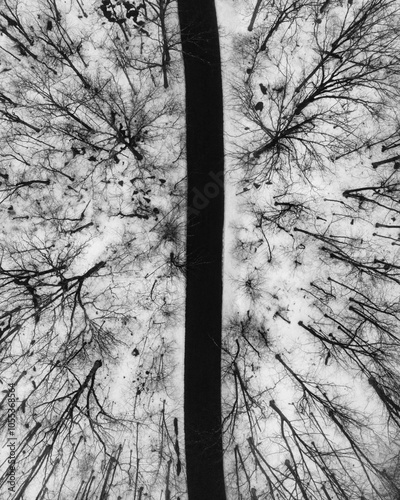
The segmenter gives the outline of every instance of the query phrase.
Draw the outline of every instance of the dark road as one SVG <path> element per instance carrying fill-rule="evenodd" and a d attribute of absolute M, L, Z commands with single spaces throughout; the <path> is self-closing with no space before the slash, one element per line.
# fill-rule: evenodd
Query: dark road
<path fill-rule="evenodd" d="M 185 438 L 189 500 L 225 500 L 221 424 L 221 356 L 222 262 L 224 204 L 223 176 L 224 160 L 223 125 L 223 107 L 219 37 L 214 1 L 178 0 L 185 71 L 186 95 L 188 196 L 186 320 L 184 409 L 185 415 Z"/>

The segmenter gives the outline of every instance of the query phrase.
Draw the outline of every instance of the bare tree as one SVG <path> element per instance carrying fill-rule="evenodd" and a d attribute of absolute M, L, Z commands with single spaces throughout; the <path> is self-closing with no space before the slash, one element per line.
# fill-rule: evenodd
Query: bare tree
<path fill-rule="evenodd" d="M 362 147 L 383 141 L 386 134 L 379 131 L 379 121 L 385 114 L 388 120 L 396 120 L 390 109 L 394 98 L 398 99 L 397 77 L 398 69 L 398 58 L 396 50 L 397 31 L 394 20 L 397 14 L 397 3 L 378 0 L 340 7 L 334 1 L 321 5 L 302 2 L 291 5 L 279 2 L 268 8 L 261 4 L 265 10 L 266 23 L 257 23 L 252 35 L 237 42 L 248 66 L 242 81 L 235 83 L 235 92 L 243 118 L 244 135 L 237 141 L 243 153 L 238 154 L 241 162 L 246 162 L 247 177 L 254 180 L 271 179 L 275 171 L 284 173 L 291 168 L 300 169 L 305 175 L 313 164 L 322 168 L 327 158 L 332 161 Z M 306 59 L 300 54 L 305 47 L 313 56 Z"/>
<path fill-rule="evenodd" d="M 224 337 L 224 422 L 226 450 L 226 470 L 231 498 L 382 499 L 399 497 L 399 485 L 395 472 L 398 461 L 398 316 L 398 214 L 397 210 L 398 128 L 392 105 L 398 101 L 398 87 L 395 77 L 399 39 L 394 20 L 399 15 L 396 2 L 298 3 L 294 4 L 254 2 L 241 5 L 250 33 L 235 35 L 232 53 L 242 71 L 232 75 L 236 107 L 230 116 L 237 122 L 233 148 L 234 165 L 240 168 L 237 208 L 230 221 L 237 231 L 232 245 L 231 284 L 236 288 L 230 297 Z"/>
<path fill-rule="evenodd" d="M 16 412 L 17 442 L 14 498 L 62 499 L 67 498 L 152 498 L 167 488 L 170 495 L 180 495 L 184 487 L 178 427 L 181 417 L 178 399 L 170 389 L 176 371 L 175 338 L 165 333 L 178 322 L 182 298 L 184 273 L 177 270 L 184 266 L 181 206 L 183 200 L 182 123 L 182 106 L 177 90 L 180 68 L 176 50 L 179 40 L 175 7 L 171 2 L 102 2 L 98 5 L 79 1 L 69 6 L 59 1 L 46 0 L 33 3 L 21 1 L 3 2 L 0 11 L 2 43 L 1 121 L 0 189 L 2 232 L 0 279 L 2 311 L 1 316 L 2 383 L 15 383 L 18 401 Z M 2 455 L 1 488 L 5 495 L 10 485 L 7 457 Z M 7 397 L 2 403 L 1 422 L 7 423 Z M 163 270 L 158 269 L 160 254 L 164 256 Z M 145 276 L 155 276 L 152 283 Z"/>

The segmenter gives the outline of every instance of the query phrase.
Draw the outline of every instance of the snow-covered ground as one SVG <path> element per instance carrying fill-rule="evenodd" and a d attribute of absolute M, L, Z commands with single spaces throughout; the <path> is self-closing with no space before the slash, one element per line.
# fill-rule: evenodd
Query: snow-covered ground
<path fill-rule="evenodd" d="M 5 2 L 1 6 L 1 111 L 0 216 L 1 246 L 0 281 L 2 440 L 11 443 L 8 391 L 12 382 L 16 388 L 17 485 L 13 493 L 7 470 L 10 447 L 2 446 L 0 487 L 10 499 L 185 498 L 182 413 L 184 328 L 185 220 L 184 90 L 175 4 L 170 4 L 164 26 L 158 13 L 162 2 L 40 2 Z M 398 267 L 399 217 L 397 146 L 398 70 L 397 3 L 388 1 L 308 2 L 218 0 L 225 112 L 226 175 L 223 386 L 225 462 L 228 498 L 397 499 L 399 400 L 399 279 Z M 164 64 L 167 44 L 171 61 L 167 70 Z"/>

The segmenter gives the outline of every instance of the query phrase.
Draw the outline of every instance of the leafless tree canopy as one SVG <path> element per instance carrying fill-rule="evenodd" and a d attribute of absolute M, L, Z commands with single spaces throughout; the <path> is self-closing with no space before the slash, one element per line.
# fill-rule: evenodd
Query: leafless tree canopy
<path fill-rule="evenodd" d="M 186 255 L 186 176 L 184 82 L 177 4 L 168 0 L 134 2 L 107 0 L 1 0 L 0 5 L 0 386 L 0 415 L 3 443 L 9 439 L 9 386 L 14 383 L 17 398 L 16 410 L 15 484 L 11 490 L 8 448 L 1 449 L 0 491 L 14 500 L 186 499 L 182 414 L 183 383 L 182 366 L 185 280 L 208 260 L 201 252 Z M 227 498 L 242 500 L 394 500 L 400 498 L 400 263 L 400 144 L 398 111 L 400 103 L 400 5 L 398 0 L 242 0 L 216 3 L 221 22 L 228 187 L 226 206 L 222 361 L 224 466 Z M 220 17 L 232 11 L 231 22 Z"/>

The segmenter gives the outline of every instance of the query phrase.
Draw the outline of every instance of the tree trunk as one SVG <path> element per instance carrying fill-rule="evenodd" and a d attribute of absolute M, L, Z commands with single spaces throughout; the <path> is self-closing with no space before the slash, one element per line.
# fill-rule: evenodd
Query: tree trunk
<path fill-rule="evenodd" d="M 184 390 L 185 439 L 188 493 L 189 500 L 202 500 L 209 498 L 215 500 L 225 500 L 221 422 L 221 333 L 222 311 L 222 264 L 224 197 L 223 169 L 224 165 L 222 82 L 218 30 L 214 0 L 178 0 L 178 4 L 185 74 L 186 94 L 187 160 L 188 184 L 187 259 L 185 359 Z"/>

